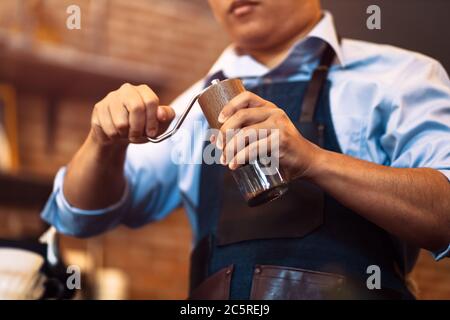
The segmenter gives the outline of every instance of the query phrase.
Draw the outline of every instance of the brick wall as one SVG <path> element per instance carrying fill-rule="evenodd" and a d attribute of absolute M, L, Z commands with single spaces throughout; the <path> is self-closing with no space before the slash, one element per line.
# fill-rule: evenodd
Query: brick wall
<path fill-rule="evenodd" d="M 102 1 L 49 0 L 28 2 L 38 4 L 29 10 L 35 18 L 37 43 L 31 48 L 39 50 L 43 43 L 127 61 L 138 62 L 150 67 L 149 83 L 159 79 L 155 75 L 161 75 L 161 82 L 157 81 L 166 103 L 190 83 L 203 75 L 226 43 L 225 37 L 218 29 L 206 7 L 206 1 L 160 0 L 145 1 L 115 0 L 108 1 L 108 10 L 104 11 L 97 3 L 107 3 Z M 87 240 L 81 240 L 65 237 L 62 242 L 63 252 L 66 257 L 75 250 L 92 256 L 94 271 L 98 268 L 116 268 L 122 270 L 129 282 L 127 297 L 135 299 L 184 299 L 187 294 L 188 259 L 191 243 L 190 230 L 186 216 L 181 209 L 163 221 L 137 230 L 119 228 L 102 236 Z M 30 90 L 30 85 L 23 87 L 18 84 L 18 111 L 19 147 L 22 172 L 30 175 L 51 178 L 58 168 L 68 162 L 87 134 L 91 109 L 96 100 L 92 97 L 80 97 L 75 94 L 61 96 L 57 102 L 54 123 L 49 126 L 49 94 L 38 90 Z M 434 262 L 427 253 L 423 253 L 414 273 L 421 291 L 421 298 L 450 298 L 450 261 Z M 25 209 L 1 206 L 0 237 L 11 237 L 37 236 L 43 227 L 38 217 L 39 209 Z M 15 32 L 23 27 L 16 18 L 19 1 L 0 1 L 0 27 Z M 69 4 L 81 4 L 87 26 L 78 32 L 69 32 L 62 26 L 65 22 L 65 8 Z M 93 12 L 108 17 L 103 24 L 95 21 Z M 48 81 L 52 74 L 39 73 L 39 83 Z M 52 127 L 50 141 L 48 135 L 48 127 Z M 99 98 L 106 91 L 93 94 Z M 83 84 L 73 81 L 73 86 L 77 87 Z"/>
<path fill-rule="evenodd" d="M 188 285 L 189 255 L 191 247 L 191 234 L 186 215 L 183 210 L 177 210 L 164 221 L 135 230 L 121 227 L 114 231 L 89 240 L 81 240 L 64 237 L 61 243 L 66 252 L 77 250 L 85 250 L 102 256 L 99 263 L 103 267 L 121 269 L 125 274 L 129 282 L 128 295 L 129 299 L 185 299 L 187 295 Z M 93 250 L 89 243 L 101 246 L 101 252 Z"/>

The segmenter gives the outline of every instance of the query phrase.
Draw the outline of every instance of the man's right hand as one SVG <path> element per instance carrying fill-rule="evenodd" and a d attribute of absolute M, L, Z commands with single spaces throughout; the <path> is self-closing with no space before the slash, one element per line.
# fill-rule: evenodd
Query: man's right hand
<path fill-rule="evenodd" d="M 125 84 L 117 90 L 110 93 L 101 101 L 96 104 L 92 113 L 91 128 L 89 135 L 68 166 L 63 186 L 65 198 L 72 206 L 86 210 L 94 210 L 108 207 L 120 200 L 123 195 L 126 183 L 124 172 L 124 166 L 128 143 L 148 143 L 147 137 L 155 137 L 167 130 L 168 127 L 175 116 L 174 110 L 167 106 L 160 106 L 158 97 L 149 87 L 144 85 L 136 86 Z"/>
<path fill-rule="evenodd" d="M 147 136 L 153 138 L 166 131 L 175 116 L 174 110 L 168 106 L 160 106 L 158 97 L 148 86 L 144 85 L 134 86 L 128 83 L 121 86 L 118 90 L 111 92 L 102 100 L 95 105 L 92 115 L 91 122 L 91 136 L 95 142 L 103 146 L 121 143 L 144 143 L 148 142 Z"/>

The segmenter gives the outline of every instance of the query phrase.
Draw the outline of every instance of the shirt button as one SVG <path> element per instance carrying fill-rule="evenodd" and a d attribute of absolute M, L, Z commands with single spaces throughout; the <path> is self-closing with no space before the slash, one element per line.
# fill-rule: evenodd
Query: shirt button
<path fill-rule="evenodd" d="M 261 272 L 261 268 L 260 267 L 256 267 L 254 271 L 255 274 L 260 274 Z"/>
<path fill-rule="evenodd" d="M 227 269 L 226 271 L 226 275 L 230 275 L 231 273 L 231 269 Z"/>

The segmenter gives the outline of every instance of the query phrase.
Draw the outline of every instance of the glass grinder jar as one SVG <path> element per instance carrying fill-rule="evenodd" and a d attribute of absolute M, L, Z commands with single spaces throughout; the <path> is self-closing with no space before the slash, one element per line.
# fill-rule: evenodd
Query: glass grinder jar
<path fill-rule="evenodd" d="M 270 170 L 257 159 L 232 171 L 232 175 L 238 186 L 241 193 L 250 207 L 258 206 L 276 199 L 288 191 L 288 183 L 281 173 L 279 168 L 270 168 Z M 173 129 L 157 138 L 147 138 L 151 141 L 155 143 L 163 141 L 173 135 L 179 128 L 194 104 L 198 100 L 200 106 L 211 128 L 218 129 L 223 125 L 218 122 L 218 117 L 224 106 L 235 97 L 241 93 L 246 91 L 240 79 L 228 79 L 223 81 L 213 80 L 210 86 L 205 89 L 192 99 L 188 107 L 178 120 Z"/>

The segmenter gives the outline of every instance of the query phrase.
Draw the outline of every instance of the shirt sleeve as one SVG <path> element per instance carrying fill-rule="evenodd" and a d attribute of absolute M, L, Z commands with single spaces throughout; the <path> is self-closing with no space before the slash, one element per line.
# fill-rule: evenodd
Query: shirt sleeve
<path fill-rule="evenodd" d="M 53 191 L 41 215 L 43 219 L 54 226 L 61 233 L 74 236 L 85 237 L 96 235 L 104 232 L 122 224 L 132 227 L 138 227 L 150 222 L 161 219 L 178 206 L 181 200 L 177 185 L 177 168 L 170 159 L 170 150 L 169 141 L 158 144 L 132 145 L 128 148 L 125 166 L 126 187 L 120 200 L 115 204 L 100 210 L 82 210 L 71 205 L 64 196 L 63 186 L 66 168 L 60 169 L 55 178 Z"/>
<path fill-rule="evenodd" d="M 398 90 L 393 93 L 394 99 L 391 112 L 385 132 L 381 139 L 381 145 L 389 157 L 391 166 L 401 168 L 432 168 L 438 170 L 450 180 L 450 81 L 443 67 L 436 61 L 430 59 L 420 63 L 411 64 L 405 78 L 399 80 L 399 85 L 392 89 Z"/>
<path fill-rule="evenodd" d="M 393 86 L 394 91 L 392 108 L 385 132 L 381 139 L 381 145 L 389 157 L 391 166 L 401 168 L 430 168 L 438 170 L 450 181 L 450 82 L 447 74 L 442 66 L 437 62 L 431 59 L 425 59 L 409 64 L 403 79 L 399 79 L 398 85 Z M 450 246 L 440 252 L 432 253 L 437 260 L 450 256 Z"/>

